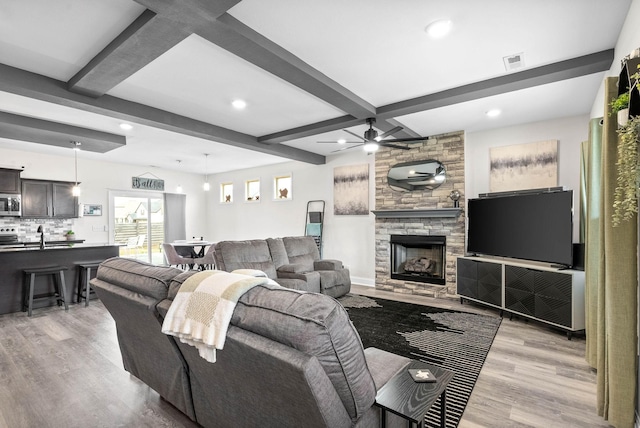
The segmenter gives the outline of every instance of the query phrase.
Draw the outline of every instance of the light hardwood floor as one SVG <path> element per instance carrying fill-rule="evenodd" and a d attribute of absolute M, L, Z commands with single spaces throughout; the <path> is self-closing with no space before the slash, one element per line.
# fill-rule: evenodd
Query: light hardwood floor
<path fill-rule="evenodd" d="M 36 309 L 32 318 L 20 313 L 0 316 L 0 427 L 15 428 L 50 427 L 177 427 L 194 428 L 198 426 L 159 397 L 157 393 L 123 370 L 113 320 L 99 301 L 92 301 L 88 309 L 82 305 L 71 305 L 68 312 L 58 308 Z M 584 361 L 584 338 L 578 337 L 568 342 L 565 335 L 539 324 L 504 318 L 460 424 L 459 428 L 495 427 L 609 427 L 595 412 L 595 376 Z M 497 311 L 466 304 L 461 306 L 458 300 L 435 299 L 382 292 L 369 287 L 354 286 L 353 291 L 360 294 L 481 313 L 497 316 Z"/>

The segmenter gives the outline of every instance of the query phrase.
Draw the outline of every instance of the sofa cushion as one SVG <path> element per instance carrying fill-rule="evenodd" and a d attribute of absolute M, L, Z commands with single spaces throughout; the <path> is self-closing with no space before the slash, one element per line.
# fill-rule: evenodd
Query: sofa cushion
<path fill-rule="evenodd" d="M 126 258 L 115 257 L 106 260 L 101 263 L 97 271 L 96 277 L 103 281 L 113 284 L 130 291 L 159 300 L 167 298 L 169 285 L 172 279 L 184 272 L 179 269 L 171 267 L 153 265 L 145 262 Z"/>
<path fill-rule="evenodd" d="M 283 241 L 290 264 L 300 264 L 305 266 L 308 271 L 314 271 L 314 261 L 320 259 L 318 248 L 312 236 L 299 236 L 297 237 L 286 237 L 282 239 Z"/>
<path fill-rule="evenodd" d="M 317 358 L 334 386 L 351 418 L 355 420 L 374 403 L 376 390 L 373 378 L 369 372 L 360 339 L 345 310 L 336 300 L 322 294 L 304 293 L 284 288 L 270 288 L 266 286 L 257 286 L 242 296 L 238 302 L 231 323 L 236 326 L 297 349 Z"/>
<path fill-rule="evenodd" d="M 287 254 L 282 238 L 267 238 L 266 241 L 268 245 L 271 255 L 273 261 L 277 271 L 280 266 L 287 265 L 290 263 Z"/>
<path fill-rule="evenodd" d="M 277 275 L 275 266 L 270 253 L 266 240 L 247 240 L 245 241 L 221 241 L 216 244 L 215 253 L 216 264 L 223 270 L 230 272 L 237 269 L 255 269 L 265 272 L 269 278 L 276 279 Z"/>

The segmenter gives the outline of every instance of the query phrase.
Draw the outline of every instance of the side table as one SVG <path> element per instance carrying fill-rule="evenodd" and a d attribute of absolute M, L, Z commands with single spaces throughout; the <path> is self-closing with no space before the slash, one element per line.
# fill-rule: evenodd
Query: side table
<path fill-rule="evenodd" d="M 382 428 L 386 427 L 386 412 L 388 411 L 407 420 L 410 427 L 414 424 L 419 428 L 424 427 L 424 419 L 426 414 L 439 397 L 441 398 L 440 427 L 445 428 L 446 418 L 446 387 L 455 374 L 451 371 L 416 360 L 412 360 L 406 368 L 402 370 L 387 382 L 378 392 L 376 398 L 376 403 L 382 410 Z M 431 383 L 414 381 L 407 369 L 429 369 L 438 381 Z"/>

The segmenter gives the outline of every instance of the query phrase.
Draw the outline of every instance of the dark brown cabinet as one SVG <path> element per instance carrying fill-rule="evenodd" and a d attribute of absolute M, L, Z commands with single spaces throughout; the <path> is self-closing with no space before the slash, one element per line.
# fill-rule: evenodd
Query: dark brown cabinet
<path fill-rule="evenodd" d="M 17 194 L 21 193 L 21 185 L 20 176 L 21 170 L 8 169 L 0 168 L 0 193 Z"/>
<path fill-rule="evenodd" d="M 74 183 L 53 181 L 35 180 L 22 180 L 22 217 L 43 218 L 73 218 L 78 217 L 78 198 L 73 195 L 73 189 Z"/>

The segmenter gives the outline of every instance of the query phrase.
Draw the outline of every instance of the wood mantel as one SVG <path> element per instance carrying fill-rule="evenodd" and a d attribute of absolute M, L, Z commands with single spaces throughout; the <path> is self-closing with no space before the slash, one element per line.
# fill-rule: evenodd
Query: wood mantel
<path fill-rule="evenodd" d="M 462 209 L 460 208 L 441 208 L 437 209 L 414 209 L 392 210 L 378 210 L 370 211 L 378 218 L 455 218 L 461 213 Z"/>

